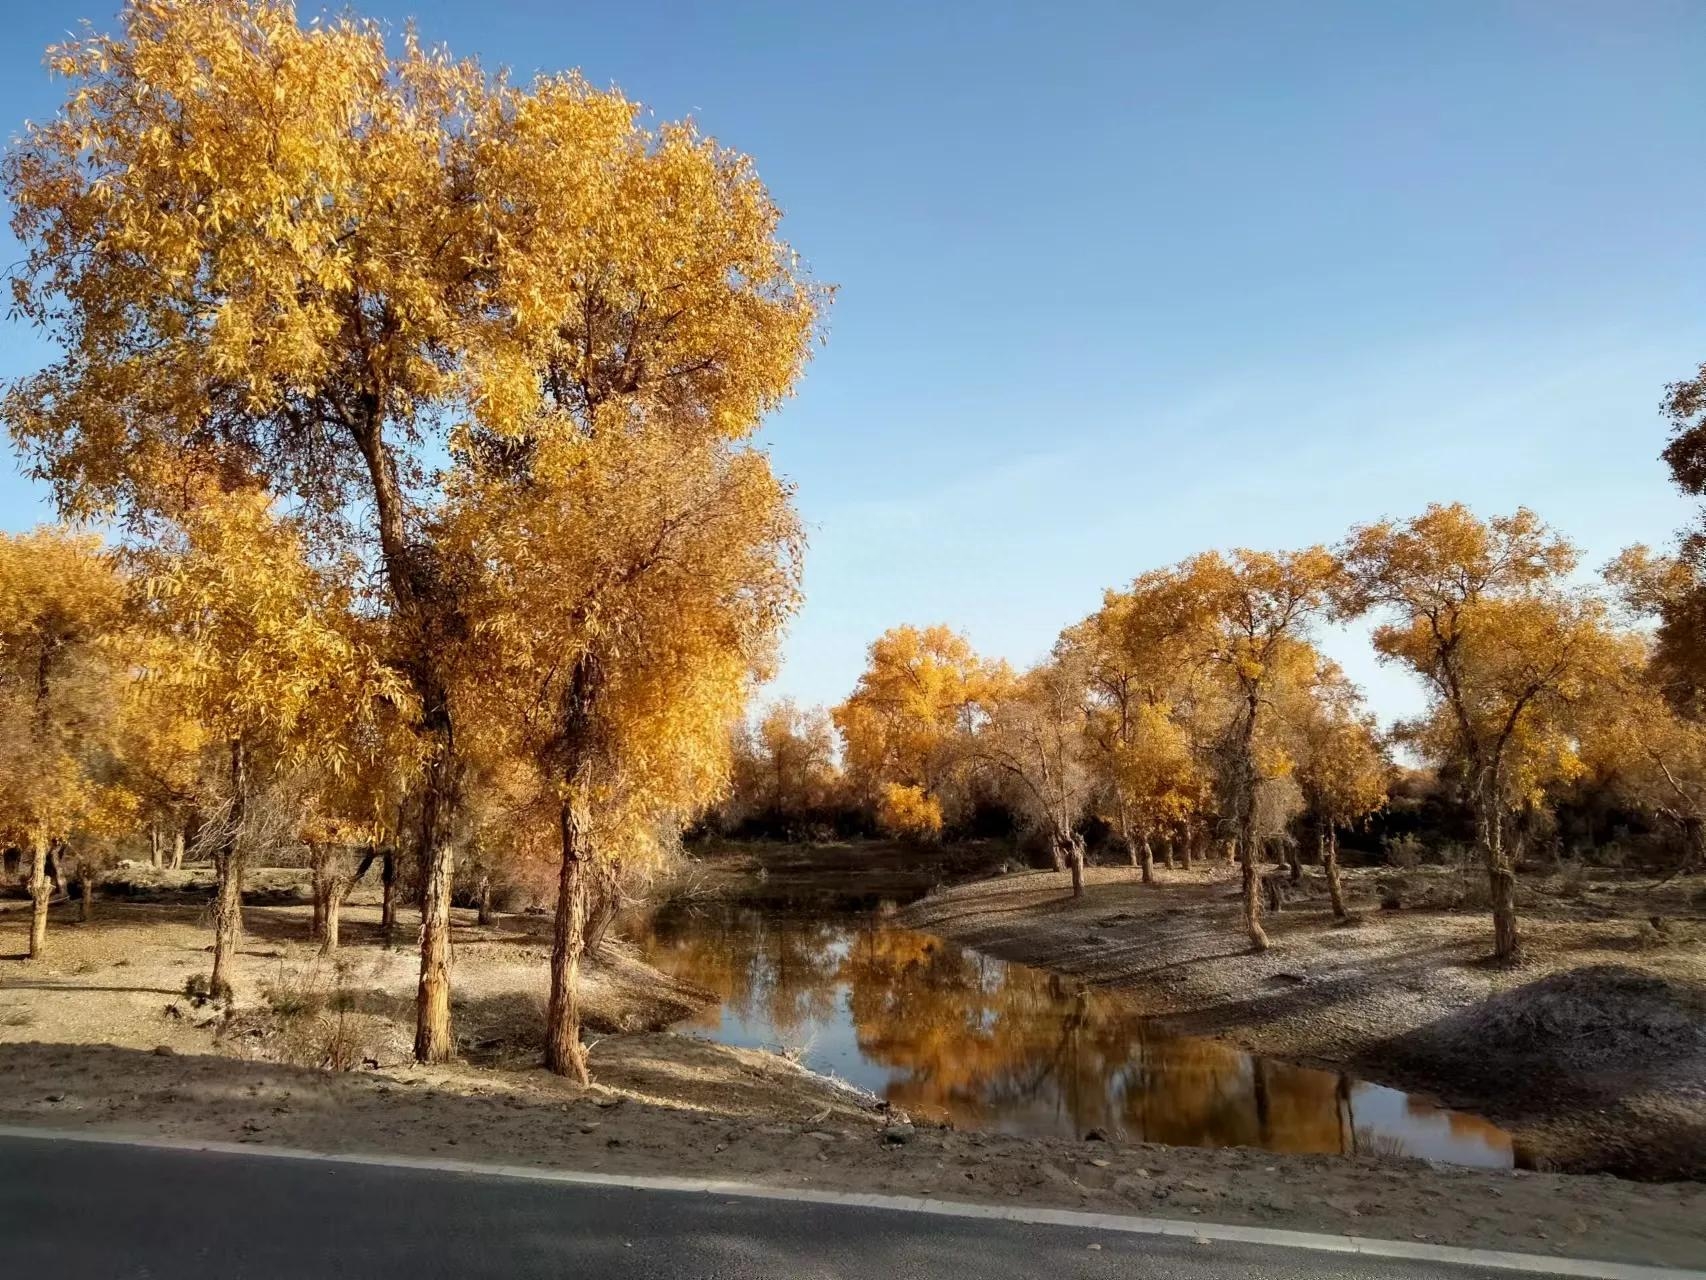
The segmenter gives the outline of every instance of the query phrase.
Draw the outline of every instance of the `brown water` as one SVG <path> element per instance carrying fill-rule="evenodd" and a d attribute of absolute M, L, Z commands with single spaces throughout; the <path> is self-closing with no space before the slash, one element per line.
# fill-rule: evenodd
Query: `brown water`
<path fill-rule="evenodd" d="M 1117 1138 L 1196 1146 L 1250 1146 L 1291 1153 L 1380 1152 L 1468 1165 L 1507 1167 L 1514 1163 L 1510 1136 L 1484 1120 L 1352 1078 L 1252 1057 L 1214 1041 L 1161 1034 L 1119 994 L 994 959 L 926 934 L 886 925 L 878 915 L 805 916 L 736 905 L 666 910 L 632 921 L 625 931 L 652 965 L 714 991 L 718 1005 L 677 1029 L 729 1044 L 795 1052 L 805 1064 L 873 1093 L 918 1118 L 951 1122 L 958 1128 L 1037 1136 L 1081 1137 L 1094 1128 Z"/>

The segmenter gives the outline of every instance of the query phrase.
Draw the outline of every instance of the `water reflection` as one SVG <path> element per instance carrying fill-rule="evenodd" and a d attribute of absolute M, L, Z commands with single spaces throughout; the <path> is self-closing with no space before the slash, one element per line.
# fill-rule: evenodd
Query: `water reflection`
<path fill-rule="evenodd" d="M 1509 1135 L 1479 1118 L 1438 1108 L 1399 1092 L 1344 1077 L 1250 1057 L 1215 1041 L 1159 1035 L 1121 996 L 966 950 L 932 936 L 885 925 L 876 917 L 802 917 L 723 906 L 662 912 L 630 921 L 625 931 L 650 963 L 714 991 L 720 1004 L 682 1028 L 732 1044 L 794 1051 L 809 1065 L 865 1088 L 919 1117 L 952 1121 L 957 1127 L 1038 1136 L 1080 1136 L 1094 1128 L 1116 1137 L 1195 1146 L 1254 1146 L 1287 1153 L 1377 1152 L 1504 1168 L 1514 1160 Z"/>

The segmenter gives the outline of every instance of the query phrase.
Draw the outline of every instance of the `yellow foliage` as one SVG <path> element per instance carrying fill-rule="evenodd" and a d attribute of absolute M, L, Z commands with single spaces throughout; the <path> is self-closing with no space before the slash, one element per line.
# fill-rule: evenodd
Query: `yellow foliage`
<path fill-rule="evenodd" d="M 0 833 L 21 844 L 50 843 L 67 837 L 125 800 L 112 790 L 113 754 L 117 744 L 118 710 L 124 699 L 125 581 L 98 537 L 45 527 L 25 534 L 0 534 Z"/>
<path fill-rule="evenodd" d="M 927 840 L 939 836 L 943 825 L 943 814 L 939 800 L 919 787 L 890 782 L 882 785 L 877 811 L 878 822 L 885 831 L 898 836 Z"/>
<path fill-rule="evenodd" d="M 1006 664 L 979 659 L 966 638 L 941 625 L 925 628 L 901 625 L 886 632 L 869 647 L 867 665 L 850 697 L 831 712 L 844 745 L 844 766 L 855 789 L 875 800 L 891 782 L 937 799 L 962 762 L 968 737 L 1011 686 L 1014 678 Z"/>
<path fill-rule="evenodd" d="M 269 496 L 253 489 L 208 497 L 185 510 L 173 534 L 138 556 L 156 631 L 138 658 L 147 679 L 192 712 L 216 743 L 241 742 L 248 751 L 294 765 L 311 763 L 333 775 L 355 767 L 360 757 L 391 756 L 401 748 L 398 742 L 381 743 L 374 731 L 387 711 L 406 718 L 413 710 L 407 682 L 383 660 L 372 626 L 356 615 L 348 588 L 311 565 L 301 529 L 274 514 Z"/>

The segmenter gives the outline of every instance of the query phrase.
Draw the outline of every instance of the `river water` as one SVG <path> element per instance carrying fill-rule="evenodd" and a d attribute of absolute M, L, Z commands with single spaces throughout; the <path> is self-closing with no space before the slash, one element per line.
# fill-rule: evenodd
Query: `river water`
<path fill-rule="evenodd" d="M 624 930 L 650 964 L 714 992 L 718 1005 L 676 1029 L 733 1045 L 791 1052 L 810 1067 L 867 1090 L 919 1119 L 951 1122 L 960 1129 L 1081 1138 L 1098 1128 L 1112 1138 L 1197 1146 L 1248 1146 L 1289 1153 L 1375 1152 L 1485 1167 L 1510 1167 L 1514 1158 L 1510 1136 L 1485 1120 L 1342 1075 L 1256 1058 L 1215 1041 L 1162 1034 L 1120 994 L 980 954 L 928 934 L 892 926 L 879 913 L 796 913 L 728 903 L 667 908 L 629 922 Z"/>

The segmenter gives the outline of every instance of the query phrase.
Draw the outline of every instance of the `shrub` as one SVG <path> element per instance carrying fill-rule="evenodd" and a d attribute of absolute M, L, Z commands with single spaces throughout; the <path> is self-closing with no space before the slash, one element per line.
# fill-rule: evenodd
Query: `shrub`
<path fill-rule="evenodd" d="M 1413 869 L 1421 863 L 1424 850 L 1422 842 L 1413 834 L 1405 834 L 1395 837 L 1385 837 L 1382 843 L 1385 859 L 1388 865 L 1405 870 Z"/>

